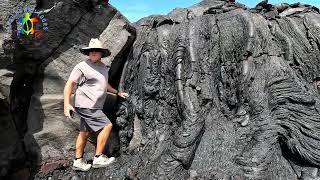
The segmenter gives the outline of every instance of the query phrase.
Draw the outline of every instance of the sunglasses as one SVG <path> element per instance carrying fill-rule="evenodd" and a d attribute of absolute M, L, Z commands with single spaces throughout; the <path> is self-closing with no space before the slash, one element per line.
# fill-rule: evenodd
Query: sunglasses
<path fill-rule="evenodd" d="M 89 52 L 102 52 L 102 50 L 101 49 L 97 49 L 93 48 L 92 50 L 91 48 Z"/>

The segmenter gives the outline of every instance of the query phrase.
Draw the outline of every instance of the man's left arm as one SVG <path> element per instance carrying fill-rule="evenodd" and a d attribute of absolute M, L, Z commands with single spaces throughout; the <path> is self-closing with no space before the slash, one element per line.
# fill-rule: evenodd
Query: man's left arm
<path fill-rule="evenodd" d="M 115 94 L 123 98 L 125 98 L 129 97 L 128 93 L 123 92 L 119 92 L 119 91 L 115 89 L 108 83 L 107 86 L 107 91 Z"/>

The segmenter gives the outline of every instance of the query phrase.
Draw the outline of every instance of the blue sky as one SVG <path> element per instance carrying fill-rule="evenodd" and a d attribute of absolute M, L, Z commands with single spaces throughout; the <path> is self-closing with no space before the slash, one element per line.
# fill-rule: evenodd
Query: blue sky
<path fill-rule="evenodd" d="M 201 1 L 202 0 L 129 0 L 131 1 L 125 0 L 109 0 L 109 3 L 118 9 L 124 15 L 128 18 L 130 22 L 134 22 L 142 18 L 150 15 L 161 14 L 167 14 L 172 10 L 177 7 L 182 7 L 180 8 L 188 7 Z M 274 4 L 283 3 L 281 2 L 294 3 L 299 2 L 305 4 L 310 4 L 320 8 L 320 0 L 269 0 L 269 3 Z M 254 7 L 258 3 L 263 0 L 236 0 L 237 2 L 245 4 L 250 7 Z"/>

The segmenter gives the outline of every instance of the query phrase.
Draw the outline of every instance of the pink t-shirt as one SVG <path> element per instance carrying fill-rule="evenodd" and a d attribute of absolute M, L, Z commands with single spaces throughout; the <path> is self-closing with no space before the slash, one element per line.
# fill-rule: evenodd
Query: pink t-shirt
<path fill-rule="evenodd" d="M 101 61 L 94 63 L 89 60 L 84 60 L 86 61 L 81 62 L 75 66 L 70 75 L 69 79 L 77 83 L 77 88 L 75 96 L 75 107 L 94 109 L 102 109 L 105 101 L 107 89 L 108 79 L 108 72 L 111 67 L 107 66 Z"/>

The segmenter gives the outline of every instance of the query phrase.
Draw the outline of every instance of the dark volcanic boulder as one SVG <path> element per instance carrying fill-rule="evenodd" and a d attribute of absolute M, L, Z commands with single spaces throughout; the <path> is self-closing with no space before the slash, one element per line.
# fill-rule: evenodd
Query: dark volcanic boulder
<path fill-rule="evenodd" d="M 127 150 L 132 154 L 125 158 L 128 165 L 127 175 L 132 178 L 146 179 L 278 179 L 319 178 L 318 168 L 320 164 L 320 113 L 320 97 L 317 89 L 320 73 L 320 15 L 318 9 L 310 6 L 297 4 L 290 5 L 284 4 L 276 6 L 262 3 L 254 9 L 248 9 L 241 4 L 210 0 L 206 0 L 187 9 L 177 9 L 165 16 L 152 16 L 141 19 L 135 25 L 137 32 L 137 38 L 133 46 L 125 68 L 122 87 L 131 94 L 125 117 L 127 123 L 135 132 L 122 133 L 133 139 Z M 111 166 L 106 172 L 107 177 L 117 168 Z M 98 172 L 92 171 L 90 177 L 97 177 Z"/>

